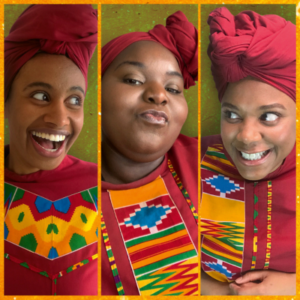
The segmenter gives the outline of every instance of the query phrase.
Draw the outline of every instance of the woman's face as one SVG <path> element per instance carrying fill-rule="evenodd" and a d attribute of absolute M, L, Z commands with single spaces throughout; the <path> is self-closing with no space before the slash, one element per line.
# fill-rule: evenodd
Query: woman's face
<path fill-rule="evenodd" d="M 296 138 L 296 106 L 294 101 L 285 94 L 272 86 L 250 78 L 246 78 L 238 82 L 229 84 L 222 100 L 221 133 L 222 139 L 225 147 L 242 177 L 248 180 L 259 180 L 265 177 L 270 173 L 276 170 L 294 147 Z"/>
<path fill-rule="evenodd" d="M 103 142 L 107 143 L 119 153 L 129 159 L 138 162 L 150 162 L 163 156 L 171 147 L 178 136 L 187 116 L 188 108 L 183 92 L 184 83 L 178 63 L 172 53 L 158 43 L 147 41 L 140 41 L 132 44 L 119 54 L 107 70 L 102 80 L 102 120 Z"/>
<path fill-rule="evenodd" d="M 5 115 L 8 120 L 9 125 L 10 147 L 10 153 L 8 161 L 8 168 L 19 174 L 27 174 L 35 172 L 39 170 L 52 170 L 59 166 L 68 151 L 77 138 L 82 128 L 83 122 L 83 104 L 85 93 L 85 79 L 78 67 L 72 61 L 66 57 L 61 55 L 39 54 L 30 60 L 21 68 L 13 82 L 11 89 L 9 98 L 5 106 Z"/>

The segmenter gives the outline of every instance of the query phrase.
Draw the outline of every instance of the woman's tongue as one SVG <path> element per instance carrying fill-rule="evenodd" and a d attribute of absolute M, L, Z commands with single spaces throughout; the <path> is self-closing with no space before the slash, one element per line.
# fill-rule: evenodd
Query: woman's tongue
<path fill-rule="evenodd" d="M 43 147 L 43 148 L 48 149 L 56 149 L 55 144 L 57 143 L 46 139 L 35 136 L 33 136 L 33 137 L 37 143 Z"/>

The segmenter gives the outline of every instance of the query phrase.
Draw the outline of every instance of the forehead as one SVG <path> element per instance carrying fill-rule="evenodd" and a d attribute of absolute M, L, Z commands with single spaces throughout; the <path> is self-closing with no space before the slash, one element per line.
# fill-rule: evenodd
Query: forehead
<path fill-rule="evenodd" d="M 156 42 L 150 41 L 140 41 L 132 44 L 123 50 L 114 60 L 110 66 L 116 67 L 121 63 L 125 61 L 138 61 L 146 65 L 146 66 L 150 63 L 154 61 L 162 61 L 166 62 L 175 70 L 181 72 L 177 61 L 174 55 L 166 48 L 160 44 Z"/>
<path fill-rule="evenodd" d="M 274 87 L 264 82 L 253 79 L 249 77 L 234 83 L 229 83 L 222 100 L 222 104 L 227 103 L 233 104 L 238 107 L 245 109 L 255 108 L 259 106 L 267 105 L 271 104 L 278 103 L 282 104 L 295 110 L 295 102 L 291 98 L 281 91 Z"/>
<path fill-rule="evenodd" d="M 50 54 L 40 53 L 25 63 L 20 70 L 16 76 L 13 83 L 17 82 L 24 85 L 29 84 L 33 81 L 44 81 L 52 85 L 60 84 L 61 86 L 73 84 L 80 85 L 84 88 L 85 86 L 85 80 L 83 75 L 80 70 L 75 63 L 64 55 L 54 55 Z"/>

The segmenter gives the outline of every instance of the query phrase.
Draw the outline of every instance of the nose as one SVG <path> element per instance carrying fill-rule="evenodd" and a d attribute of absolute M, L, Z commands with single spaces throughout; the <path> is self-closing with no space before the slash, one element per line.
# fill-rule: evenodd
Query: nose
<path fill-rule="evenodd" d="M 58 100 L 56 101 L 52 101 L 50 105 L 46 107 L 45 108 L 44 121 L 54 127 L 61 128 L 62 128 L 70 124 L 69 112 L 67 107 L 65 105 L 64 101 Z"/>
<path fill-rule="evenodd" d="M 146 87 L 143 96 L 144 101 L 155 104 L 160 105 L 165 105 L 169 102 L 165 88 L 163 85 L 157 82 L 150 82 Z"/>
<path fill-rule="evenodd" d="M 248 145 L 259 141 L 262 139 L 262 134 L 260 131 L 260 126 L 256 122 L 252 122 L 247 120 L 244 120 L 240 125 L 239 131 L 236 137 L 238 141 Z"/>

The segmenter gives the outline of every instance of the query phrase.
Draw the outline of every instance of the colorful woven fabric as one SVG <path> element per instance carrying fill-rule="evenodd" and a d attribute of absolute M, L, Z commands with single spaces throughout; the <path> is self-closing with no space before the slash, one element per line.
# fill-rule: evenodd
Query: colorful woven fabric
<path fill-rule="evenodd" d="M 182 218 L 178 210 L 170 196 L 163 179 L 159 176 L 157 179 L 144 186 L 133 189 L 125 190 L 109 190 L 110 199 L 114 210 L 133 271 L 141 296 L 156 295 L 198 295 L 198 256 Z"/>
<path fill-rule="evenodd" d="M 258 208 L 258 198 L 256 194 L 257 188 L 257 182 L 255 182 L 254 185 L 254 216 L 253 214 L 254 222 L 253 241 L 253 251 L 252 260 L 251 269 L 254 270 L 256 266 L 257 253 L 257 249 L 258 231 Z"/>
<path fill-rule="evenodd" d="M 201 232 L 203 236 L 202 243 L 202 267 L 204 271 L 214 278 L 220 281 L 233 281 L 238 277 L 241 271 L 243 256 L 245 221 L 244 210 L 245 212 L 244 193 L 244 182 L 240 177 L 237 171 L 225 155 L 221 143 L 208 148 L 201 165 L 202 194 L 201 213 Z"/>
<path fill-rule="evenodd" d="M 186 190 L 183 186 L 181 181 L 174 169 L 170 159 L 168 159 L 168 166 L 171 173 L 176 182 L 177 185 L 181 191 L 184 197 L 187 202 L 194 217 L 197 225 L 198 225 L 198 215 L 196 210 L 189 196 L 187 191 Z"/>
<path fill-rule="evenodd" d="M 51 201 L 32 193 L 9 184 L 5 183 L 5 203 L 10 203 L 5 219 L 5 232 L 4 236 L 5 240 L 47 258 L 52 260 L 97 242 L 97 230 L 98 226 L 97 221 L 97 187 L 86 190 L 55 201 Z"/>
<path fill-rule="evenodd" d="M 125 295 L 125 294 L 122 283 L 120 279 L 116 263 L 115 264 L 115 259 L 112 251 L 106 227 L 104 219 L 102 212 L 101 213 L 101 230 L 105 246 L 108 257 L 111 267 L 111 268 L 114 278 L 117 290 L 119 295 Z"/>
<path fill-rule="evenodd" d="M 71 272 L 76 270 L 94 260 L 98 258 L 98 254 L 96 254 L 80 262 L 75 264 L 64 270 L 60 271 L 60 272 L 53 275 L 48 274 L 47 272 L 36 267 L 32 265 L 17 258 L 6 253 L 4 255 L 5 258 L 10 260 L 18 264 L 35 272 L 38 273 L 43 276 L 47 277 L 52 280 L 52 295 L 56 295 L 56 291 L 57 279 Z"/>
<path fill-rule="evenodd" d="M 268 181 L 268 204 L 267 211 L 268 209 L 267 216 L 267 242 L 266 257 L 265 262 L 264 269 L 268 269 L 269 268 L 271 249 L 271 223 L 272 205 L 272 181 Z"/>

